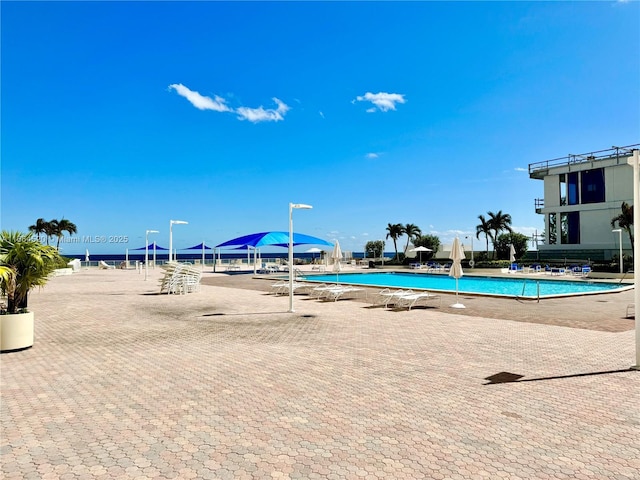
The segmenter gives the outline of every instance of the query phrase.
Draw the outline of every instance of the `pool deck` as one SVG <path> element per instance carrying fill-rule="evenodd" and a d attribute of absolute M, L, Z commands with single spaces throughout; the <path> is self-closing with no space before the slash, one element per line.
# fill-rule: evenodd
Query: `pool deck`
<path fill-rule="evenodd" d="M 0 446 L 2 479 L 270 479 L 274 478 L 329 479 L 635 479 L 640 472 L 640 372 L 629 369 L 635 358 L 635 320 L 624 318 L 627 305 L 633 302 L 633 291 L 531 302 L 461 295 L 464 311 L 450 308 L 454 295 L 443 295 L 442 307 L 398 311 L 375 307 L 363 300 L 323 302 L 296 294 L 295 313 L 287 313 L 288 299 L 267 294 L 272 281 L 241 274 L 205 273 L 201 292 L 180 296 L 158 295 L 159 268 L 150 270 L 150 280 L 134 270 L 89 270 L 56 278 L 29 298 L 36 317 L 36 344 L 32 349 L 0 355 L 1 419 Z"/>

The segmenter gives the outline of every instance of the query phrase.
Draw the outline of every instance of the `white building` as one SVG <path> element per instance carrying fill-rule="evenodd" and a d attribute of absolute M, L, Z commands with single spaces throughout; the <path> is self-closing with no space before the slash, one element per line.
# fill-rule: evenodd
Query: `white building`
<path fill-rule="evenodd" d="M 545 228 L 544 243 L 539 246 L 540 258 L 562 258 L 588 260 L 609 260 L 620 252 L 619 234 L 612 232 L 611 220 L 620 214 L 622 202 L 633 204 L 633 168 L 626 162 L 632 155 L 633 149 L 640 149 L 640 143 L 623 147 L 615 147 L 605 150 L 576 155 L 571 154 L 565 157 L 529 164 L 529 178 L 543 180 L 544 184 L 544 199 L 536 199 L 536 212 L 544 215 Z M 630 240 L 624 229 L 622 235 L 622 243 L 624 254 L 632 255 Z"/>

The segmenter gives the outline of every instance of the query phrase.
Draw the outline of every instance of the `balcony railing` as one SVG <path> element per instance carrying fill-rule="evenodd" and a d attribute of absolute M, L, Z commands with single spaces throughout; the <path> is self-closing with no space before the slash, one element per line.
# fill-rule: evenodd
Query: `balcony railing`
<path fill-rule="evenodd" d="M 529 164 L 529 173 L 530 175 L 537 171 L 546 170 L 552 167 L 581 163 L 605 159 L 625 157 L 631 156 L 633 151 L 640 148 L 640 144 L 633 144 L 628 146 L 620 147 L 613 146 L 609 149 L 580 154 L 570 154 L 565 157 L 558 158 Z"/>
<path fill-rule="evenodd" d="M 535 209 L 536 213 L 541 213 L 541 211 L 544 207 L 544 199 L 542 198 L 536 198 L 535 200 L 534 198 L 535 204 Z"/>

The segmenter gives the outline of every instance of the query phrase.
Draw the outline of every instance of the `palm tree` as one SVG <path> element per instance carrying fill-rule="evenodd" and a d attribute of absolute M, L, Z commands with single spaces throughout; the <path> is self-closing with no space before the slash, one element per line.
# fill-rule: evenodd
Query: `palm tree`
<path fill-rule="evenodd" d="M 411 240 L 414 240 L 420 237 L 422 233 L 420 228 L 416 225 L 412 224 L 407 224 L 403 226 L 403 234 L 407 234 L 407 242 L 404 251 L 405 255 L 406 255 L 409 244 Z"/>
<path fill-rule="evenodd" d="M 47 244 L 48 246 L 50 238 L 58 235 L 58 221 L 55 219 L 50 220 L 52 221 L 44 222 L 44 232 L 46 236 Z"/>
<path fill-rule="evenodd" d="M 629 237 L 631 243 L 632 251 L 634 247 L 633 228 L 634 205 L 630 205 L 625 202 L 622 202 L 621 209 L 621 213 L 615 217 L 611 221 L 611 225 L 614 229 L 617 223 L 619 228 L 624 229 L 627 233 Z"/>
<path fill-rule="evenodd" d="M 27 307 L 27 301 L 29 290 L 36 286 L 44 286 L 60 258 L 57 251 L 51 246 L 45 246 L 35 239 L 31 233 L 24 234 L 19 232 L 1 231 L 0 236 L 0 291 L 7 296 L 7 312 L 16 313 Z"/>
<path fill-rule="evenodd" d="M 57 230 L 56 235 L 58 238 L 56 248 L 59 249 L 59 245 L 60 241 L 63 236 L 63 232 L 68 232 L 70 236 L 77 233 L 77 228 L 75 224 L 68 220 L 64 218 L 57 222 Z"/>
<path fill-rule="evenodd" d="M 41 239 L 40 235 L 46 233 L 46 227 L 48 222 L 45 221 L 44 218 L 38 218 L 35 223 L 36 224 L 29 226 L 29 231 L 30 231 L 37 235 L 38 241 L 42 242 L 41 241 Z"/>
<path fill-rule="evenodd" d="M 404 228 L 402 224 L 393 224 L 389 223 L 386 229 L 387 231 L 386 239 L 390 238 L 393 240 L 395 253 L 395 259 L 399 258 L 398 257 L 397 240 L 403 233 Z"/>
<path fill-rule="evenodd" d="M 476 226 L 476 237 L 479 241 L 479 237 L 482 233 L 485 237 L 486 243 L 486 252 L 488 257 L 488 251 L 489 239 L 491 239 L 493 244 L 493 239 L 491 226 L 489 222 L 485 219 L 484 215 L 479 215 L 478 218 L 481 223 Z"/>
<path fill-rule="evenodd" d="M 487 212 L 489 218 L 488 222 L 493 233 L 494 253 L 494 259 L 495 257 L 495 242 L 498 236 L 501 232 L 506 230 L 510 233 L 512 233 L 511 225 L 512 221 L 510 214 L 503 214 L 500 209 L 497 213 Z"/>

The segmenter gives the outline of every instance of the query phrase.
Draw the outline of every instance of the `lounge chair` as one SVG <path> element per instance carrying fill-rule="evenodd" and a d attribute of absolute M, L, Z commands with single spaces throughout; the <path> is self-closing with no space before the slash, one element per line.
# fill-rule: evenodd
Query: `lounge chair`
<path fill-rule="evenodd" d="M 635 318 L 635 305 L 632 303 L 627 305 L 625 318 Z"/>
<path fill-rule="evenodd" d="M 199 291 L 202 271 L 190 265 L 173 262 L 169 262 L 161 267 L 165 272 L 163 277 L 160 281 L 160 289 L 161 293 L 174 294 L 184 294 Z"/>
<path fill-rule="evenodd" d="M 387 308 L 391 305 L 396 305 L 400 297 L 407 295 L 410 295 L 414 293 L 412 290 L 408 290 L 398 289 L 400 290 L 382 289 L 374 298 L 374 305 L 382 305 Z"/>
<path fill-rule="evenodd" d="M 105 262 L 106 261 L 100 260 L 99 263 L 99 269 L 114 269 L 117 268 L 113 265 L 110 265 Z"/>
<path fill-rule="evenodd" d="M 426 292 L 422 293 L 417 293 L 402 295 L 398 297 L 397 307 L 402 308 L 406 308 L 410 311 L 412 307 L 417 306 L 421 303 L 425 304 L 430 301 L 435 300 L 439 300 L 439 306 L 441 306 L 442 302 L 440 295 L 438 295 Z"/>
<path fill-rule="evenodd" d="M 340 298 L 342 298 L 347 295 L 352 294 L 358 292 L 363 292 L 365 289 L 356 287 L 344 286 L 343 287 L 337 286 L 339 287 L 326 289 L 320 298 L 336 301 Z"/>

